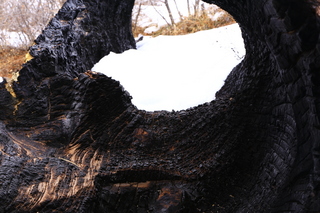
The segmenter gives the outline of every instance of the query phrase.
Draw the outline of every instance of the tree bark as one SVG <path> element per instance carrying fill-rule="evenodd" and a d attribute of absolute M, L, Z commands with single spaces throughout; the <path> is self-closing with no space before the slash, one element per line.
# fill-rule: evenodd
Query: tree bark
<path fill-rule="evenodd" d="M 120 83 L 104 75 L 88 71 L 98 60 L 111 51 L 119 53 L 136 46 L 131 31 L 131 12 L 134 0 L 69 0 L 52 20 L 30 49 L 33 59 L 27 62 L 20 71 L 17 81 L 0 83 L 0 212 L 320 212 L 319 184 L 320 178 L 319 116 L 320 102 L 319 18 L 315 11 L 315 2 L 296 0 L 206 0 L 220 6 L 231 14 L 238 21 L 242 31 L 247 53 L 245 59 L 233 69 L 214 101 L 186 110 L 175 112 L 148 112 L 138 109 L 131 103 L 129 94 L 122 87 Z"/>
<path fill-rule="evenodd" d="M 167 9 L 168 13 L 169 16 L 171 21 L 171 25 L 175 25 L 175 23 L 171 10 L 169 5 L 168 0 L 164 0 L 164 3 Z"/>

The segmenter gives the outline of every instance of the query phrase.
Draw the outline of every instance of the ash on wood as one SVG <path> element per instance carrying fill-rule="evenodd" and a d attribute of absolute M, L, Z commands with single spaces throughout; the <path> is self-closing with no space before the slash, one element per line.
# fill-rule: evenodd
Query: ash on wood
<path fill-rule="evenodd" d="M 243 62 L 233 69 L 214 101 L 187 110 L 176 112 L 149 112 L 138 110 L 130 101 L 131 97 L 122 87 L 120 83 L 106 76 L 89 71 L 94 64 L 111 51 L 119 53 L 136 46 L 131 31 L 131 13 L 134 0 L 68 0 L 52 20 L 30 49 L 31 60 L 20 70 L 18 80 L 0 82 L 0 212 L 194 212 L 320 212 L 319 182 L 320 178 L 320 125 L 319 121 L 320 99 L 319 21 L 317 1 L 294 0 L 205 0 L 210 3 L 214 3 L 226 10 L 237 20 L 242 30 L 247 54 Z"/>

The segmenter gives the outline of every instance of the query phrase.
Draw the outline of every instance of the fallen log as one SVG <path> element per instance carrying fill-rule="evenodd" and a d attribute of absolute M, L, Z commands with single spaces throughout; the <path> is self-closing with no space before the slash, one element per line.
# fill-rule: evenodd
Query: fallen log
<path fill-rule="evenodd" d="M 241 27 L 247 53 L 244 60 L 232 70 L 225 83 L 212 102 L 178 112 L 147 112 L 132 106 L 130 94 L 118 82 L 104 75 L 90 71 L 92 66 L 111 51 L 120 53 L 136 46 L 131 31 L 131 13 L 134 0 L 68 0 L 30 48 L 31 59 L 22 68 L 17 79 L 0 82 L 0 212 L 320 212 L 319 182 L 320 178 L 319 116 L 320 102 L 319 18 L 316 1 L 290 0 L 205 0 L 210 3 L 215 3 L 233 15 Z"/>

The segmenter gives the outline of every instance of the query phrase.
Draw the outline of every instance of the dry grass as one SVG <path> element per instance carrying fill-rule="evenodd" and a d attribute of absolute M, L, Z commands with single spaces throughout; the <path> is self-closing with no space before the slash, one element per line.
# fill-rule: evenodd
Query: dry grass
<path fill-rule="evenodd" d="M 236 22 L 231 15 L 226 12 L 223 12 L 221 16 L 217 19 L 213 21 L 210 16 L 206 13 L 202 13 L 199 15 L 194 15 L 187 17 L 186 17 L 181 21 L 177 23 L 174 25 L 168 25 L 161 28 L 157 31 L 149 35 L 153 36 L 164 35 L 183 35 L 200 31 L 205 30 L 216 28 L 232 24 Z M 139 35 L 140 34 L 145 34 L 144 32 L 145 28 L 137 27 L 133 30 L 133 32 L 135 37 Z"/>
<path fill-rule="evenodd" d="M 214 21 L 205 13 L 202 14 L 197 16 L 192 16 L 184 18 L 182 21 L 174 25 L 162 27 L 160 30 L 154 33 L 153 36 L 162 35 L 183 35 L 191 33 L 193 33 L 204 30 L 207 30 L 235 23 L 235 20 L 230 15 L 226 13 L 221 16 L 216 20 Z"/>
<path fill-rule="evenodd" d="M 27 52 L 26 50 L 22 49 L 13 48 L 5 47 L 0 47 L 0 76 L 10 78 L 12 77 L 12 73 L 21 69 L 23 64 L 25 60 L 25 56 Z"/>
<path fill-rule="evenodd" d="M 145 31 L 146 27 L 134 26 L 132 30 L 133 34 L 133 35 L 135 38 L 139 36 L 140 34 L 143 35 L 144 33 L 144 29 Z"/>

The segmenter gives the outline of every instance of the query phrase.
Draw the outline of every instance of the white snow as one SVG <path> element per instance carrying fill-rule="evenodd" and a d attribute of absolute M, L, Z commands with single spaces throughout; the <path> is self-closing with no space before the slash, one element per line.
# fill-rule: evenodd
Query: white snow
<path fill-rule="evenodd" d="M 233 24 L 228 26 L 181 36 L 171 36 L 145 37 L 142 42 L 137 43 L 137 50 L 129 50 L 121 54 L 111 53 L 100 60 L 92 69 L 93 71 L 100 72 L 120 82 L 133 98 L 132 101 L 138 108 L 149 111 L 162 110 L 180 110 L 189 108 L 213 100 L 216 92 L 220 89 L 229 73 L 243 58 L 245 54 L 245 50 L 240 30 L 237 24 Z"/>
<path fill-rule="evenodd" d="M 23 44 L 27 44 L 30 42 L 26 34 L 22 32 L 12 32 L 4 30 L 0 30 L 0 45 L 5 45 L 15 47 L 19 47 L 25 45 Z"/>

